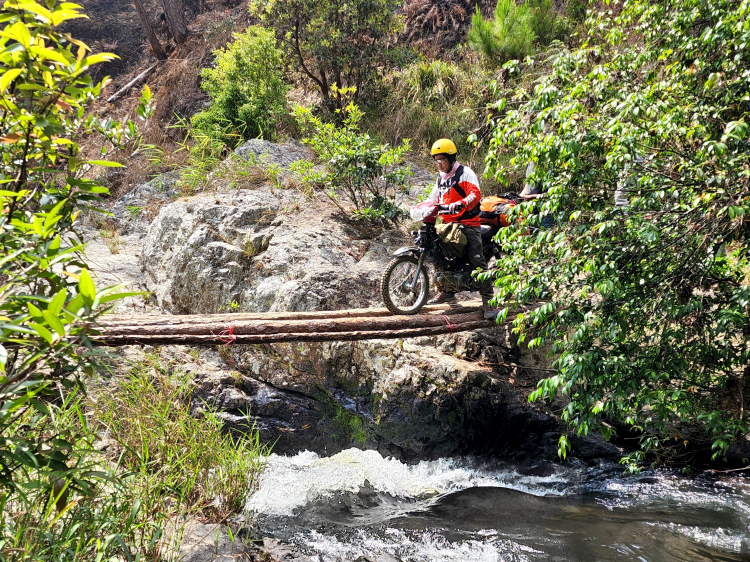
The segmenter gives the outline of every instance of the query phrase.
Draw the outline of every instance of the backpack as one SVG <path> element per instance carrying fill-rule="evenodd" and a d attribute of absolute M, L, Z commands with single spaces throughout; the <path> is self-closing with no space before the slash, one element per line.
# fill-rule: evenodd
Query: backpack
<path fill-rule="evenodd" d="M 461 225 L 458 223 L 441 223 L 435 227 L 438 235 L 443 242 L 447 250 L 455 258 L 462 257 L 464 249 L 468 242 L 466 236 L 463 232 Z"/>
<path fill-rule="evenodd" d="M 510 221 L 508 217 L 510 210 L 518 203 L 515 200 L 504 196 L 489 196 L 481 200 L 479 207 L 479 216 L 481 224 L 506 227 L 510 225 Z"/>

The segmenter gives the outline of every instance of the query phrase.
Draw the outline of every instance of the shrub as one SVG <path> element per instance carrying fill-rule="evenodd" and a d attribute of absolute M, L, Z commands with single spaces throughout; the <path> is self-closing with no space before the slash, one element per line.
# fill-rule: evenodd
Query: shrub
<path fill-rule="evenodd" d="M 261 137 L 271 139 L 275 133 L 277 120 L 288 113 L 286 99 L 287 88 L 282 76 L 282 54 L 277 48 L 273 32 L 257 26 L 251 26 L 243 33 L 234 35 L 235 39 L 227 48 L 215 51 L 216 60 L 213 68 L 204 69 L 201 73 L 202 81 L 201 86 L 210 96 L 212 104 L 210 108 L 193 116 L 191 122 L 195 129 L 221 141 L 231 147 L 237 146 L 239 140 Z"/>
<path fill-rule="evenodd" d="M 408 191 L 410 171 L 403 163 L 403 155 L 410 148 L 407 139 L 397 148 L 378 144 L 369 135 L 358 132 L 362 113 L 355 105 L 350 105 L 344 110 L 343 125 L 324 123 L 307 109 L 297 106 L 293 112 L 301 126 L 310 136 L 303 141 L 311 146 L 326 166 L 326 172 L 316 172 L 309 162 L 300 162 L 293 168 L 306 182 L 324 189 L 327 196 L 340 210 L 361 219 L 397 222 L 406 214 L 398 204 L 398 194 Z"/>
<path fill-rule="evenodd" d="M 432 62 L 421 61 L 409 67 L 404 74 L 409 87 L 408 97 L 412 101 L 418 101 L 429 104 L 443 104 L 451 102 L 458 93 L 459 86 L 459 69 L 451 63 L 437 60 Z"/>
<path fill-rule="evenodd" d="M 531 10 L 531 16 L 529 22 L 529 26 L 533 33 L 537 43 L 546 47 L 554 40 L 563 40 L 565 39 L 570 27 L 566 19 L 558 15 L 553 8 L 551 0 L 528 0 L 528 4 Z"/>
<path fill-rule="evenodd" d="M 531 26 L 533 11 L 528 4 L 516 5 L 515 0 L 498 0 L 493 20 L 485 20 L 478 7 L 472 18 L 472 25 L 467 37 L 469 44 L 494 64 L 502 64 L 509 60 L 524 58 L 532 53 L 535 36 Z"/>
<path fill-rule="evenodd" d="M 461 161 L 476 170 L 483 168 L 486 143 L 479 143 L 479 148 L 467 139 L 474 133 L 481 132 L 487 128 L 487 105 L 491 100 L 492 82 L 497 76 L 487 65 L 477 64 L 478 55 L 471 53 L 456 62 L 418 62 L 392 74 L 385 94 L 376 105 L 368 106 L 360 127 L 381 141 L 396 146 L 405 138 L 411 139 L 410 145 L 413 151 L 418 151 L 427 158 L 432 143 L 439 138 L 450 138 L 456 143 Z M 423 165 L 431 171 L 435 163 L 426 159 Z M 485 181 L 482 188 L 489 187 Z"/>
<path fill-rule="evenodd" d="M 62 437 L 55 446 L 56 435 L 45 432 L 46 400 L 58 393 L 58 383 L 69 389 L 80 384 L 79 376 L 92 371 L 96 363 L 87 335 L 95 319 L 107 310 L 107 303 L 119 298 L 114 287 L 98 293 L 84 264 L 76 220 L 81 210 L 96 204 L 107 189 L 84 177 L 94 165 L 120 166 L 111 162 L 84 159 L 75 140 L 105 134 L 110 146 L 119 147 L 136 133 L 134 127 L 124 128 L 117 123 L 84 116 L 84 104 L 99 94 L 102 84 L 94 85 L 85 72 L 92 64 L 114 58 L 110 54 L 86 55 L 86 46 L 56 31 L 55 25 L 83 15 L 69 3 L 44 7 L 30 0 L 5 3 L 1 17 L 5 24 L 0 46 L 5 49 L 0 56 L 0 87 L 3 91 L 4 118 L 0 127 L 2 164 L 0 202 L 0 330 L 0 490 L 8 494 L 18 491 L 17 478 L 36 479 L 45 483 L 51 473 L 68 470 L 69 452 Z M 36 412 L 29 423 L 14 431 L 9 429 L 30 410 Z"/>
<path fill-rule="evenodd" d="M 82 210 L 95 208 L 108 190 L 90 179 L 97 166 L 120 166 L 105 160 L 88 160 L 78 143 L 99 144 L 98 158 L 120 149 L 138 136 L 134 126 L 86 114 L 86 103 L 96 98 L 103 88 L 86 74 L 92 65 L 115 58 L 107 53 L 88 55 L 89 47 L 57 29 L 69 19 L 84 17 L 76 4 L 48 1 L 43 5 L 30 0 L 14 0 L 4 3 L 0 15 L 4 27 L 0 41 L 0 89 L 4 114 L 0 127 L 0 185 L 0 424 L 0 546 L 3 559 L 17 560 L 129 557 L 130 547 L 136 545 L 133 516 L 139 511 L 127 497 L 104 497 L 99 490 L 122 490 L 121 482 L 95 462 L 85 421 L 76 416 L 75 392 L 83 387 L 83 378 L 100 364 L 88 338 L 98 319 L 116 299 L 126 296 L 115 286 L 98 292 L 85 266 L 78 219 Z"/>
<path fill-rule="evenodd" d="M 626 3 L 620 15 L 600 14 L 590 45 L 558 55 L 551 72 L 512 98 L 499 100 L 497 107 L 505 112 L 494 131 L 488 166 L 500 179 L 531 161 L 536 163 L 533 180 L 543 184 L 549 195 L 524 211 L 533 223 L 546 213 L 555 216 L 559 227 L 528 236 L 524 227 L 510 227 L 501 234 L 508 257 L 498 262 L 499 301 L 543 301 L 543 305 L 521 317 L 516 326 L 531 347 L 550 342 L 558 355 L 556 375 L 541 382 L 531 399 L 553 398 L 558 392 L 570 395 L 562 416 L 581 436 L 598 429 L 607 439 L 618 427 L 641 436 L 641 449 L 625 459 L 629 463 L 643 459 L 646 453 L 670 460 L 686 453 L 686 441 L 724 459 L 733 441 L 747 431 L 748 386 L 750 355 L 750 288 L 743 280 L 750 257 L 750 146 L 747 118 L 750 113 L 750 50 L 750 4 L 721 0 L 637 0 Z M 561 454 L 568 449 L 567 437 L 562 436 Z M 733 256 L 724 250 L 732 242 Z"/>
<path fill-rule="evenodd" d="M 0 560 L 7 562 L 74 560 L 128 560 L 156 558 L 165 518 L 157 516 L 163 510 L 154 508 L 141 488 L 136 485 L 134 473 L 122 474 L 116 462 L 109 464 L 103 453 L 95 448 L 100 443 L 95 424 L 89 425 L 90 413 L 80 392 L 75 389 L 65 394 L 59 404 L 48 403 L 44 421 L 30 411 L 20 418 L 16 428 L 22 430 L 24 423 L 43 424 L 50 435 L 64 436 L 66 447 L 57 446 L 58 452 L 68 454 L 68 466 L 53 473 L 49 479 L 40 479 L 28 470 L 20 471 L 17 478 L 18 490 L 16 494 L 0 494 Z"/>

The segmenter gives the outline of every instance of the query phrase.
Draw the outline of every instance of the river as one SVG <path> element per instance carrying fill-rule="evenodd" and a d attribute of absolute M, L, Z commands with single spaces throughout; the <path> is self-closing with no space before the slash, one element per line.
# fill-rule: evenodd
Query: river
<path fill-rule="evenodd" d="M 541 465 L 531 469 L 501 461 L 466 458 L 425 461 L 410 466 L 372 451 L 351 449 L 326 458 L 307 451 L 290 457 L 271 455 L 256 492 L 250 496 L 246 508 L 265 535 L 277 538 L 319 562 L 374 560 L 385 562 L 496 562 L 569 561 L 582 562 L 631 560 L 644 562 L 727 561 L 750 560 L 750 480 L 741 476 L 723 475 L 686 477 L 669 470 L 648 470 L 636 476 L 623 476 L 621 466 L 609 463 L 591 466 L 573 463 Z"/>

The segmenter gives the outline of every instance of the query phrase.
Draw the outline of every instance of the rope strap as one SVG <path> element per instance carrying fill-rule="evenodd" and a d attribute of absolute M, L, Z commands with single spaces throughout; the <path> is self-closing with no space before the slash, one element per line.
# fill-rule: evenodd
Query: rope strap
<path fill-rule="evenodd" d="M 234 344 L 236 340 L 236 336 L 234 333 L 235 325 L 230 325 L 225 329 L 221 331 L 218 335 L 220 341 L 225 345 L 229 345 Z"/>
<path fill-rule="evenodd" d="M 446 315 L 440 315 L 445 321 L 448 328 L 449 328 L 449 332 L 453 332 L 458 326 L 451 323 L 449 319 Z"/>

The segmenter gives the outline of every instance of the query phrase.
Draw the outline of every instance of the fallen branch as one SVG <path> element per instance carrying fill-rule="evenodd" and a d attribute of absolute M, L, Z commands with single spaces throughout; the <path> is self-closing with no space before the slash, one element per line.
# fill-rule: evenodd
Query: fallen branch
<path fill-rule="evenodd" d="M 132 88 L 138 85 L 143 82 L 158 65 L 158 62 L 145 70 L 107 99 L 107 104 L 115 101 L 124 95 Z"/>

